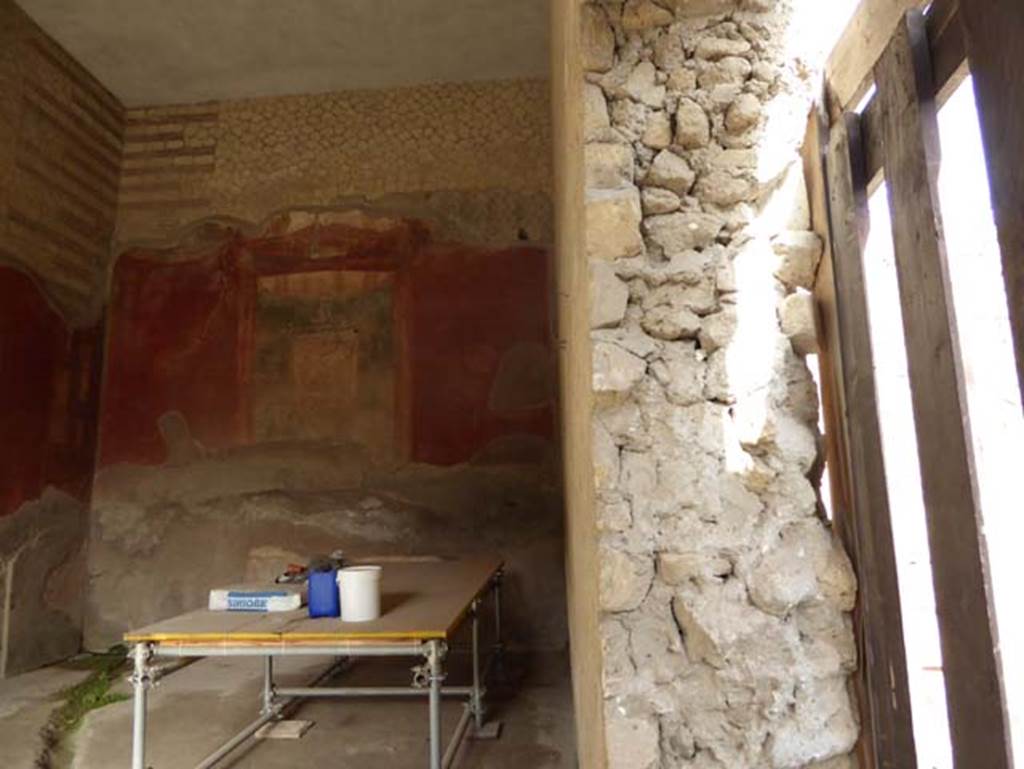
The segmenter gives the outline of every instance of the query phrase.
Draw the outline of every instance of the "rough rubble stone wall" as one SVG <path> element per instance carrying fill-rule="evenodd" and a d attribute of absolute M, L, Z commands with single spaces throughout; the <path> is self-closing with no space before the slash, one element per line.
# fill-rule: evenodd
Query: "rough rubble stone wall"
<path fill-rule="evenodd" d="M 859 728 L 846 681 L 857 663 L 850 619 L 856 588 L 850 564 L 820 516 L 817 389 L 802 355 L 814 349 L 812 304 L 808 295 L 822 245 L 810 229 L 806 195 L 798 153 L 806 124 L 814 63 L 794 59 L 785 46 L 789 5 L 773 0 L 690 0 L 674 6 L 631 0 L 584 5 L 582 38 L 585 70 L 586 251 L 591 265 L 593 382 L 597 403 L 592 427 L 601 555 L 600 590 L 608 757 L 612 769 L 696 768 L 705 769 L 848 768 Z"/>
<path fill-rule="evenodd" d="M 134 109 L 127 113 L 125 154 L 116 239 L 123 244 L 168 238 L 190 223 L 214 215 L 258 223 L 274 212 L 293 206 L 345 206 L 354 195 L 377 200 L 398 194 L 417 195 L 412 211 L 432 220 L 454 217 L 500 233 L 505 242 L 519 241 L 521 229 L 535 242 L 550 242 L 550 130 L 548 86 L 543 80 L 425 85 L 384 90 L 356 91 Z"/>

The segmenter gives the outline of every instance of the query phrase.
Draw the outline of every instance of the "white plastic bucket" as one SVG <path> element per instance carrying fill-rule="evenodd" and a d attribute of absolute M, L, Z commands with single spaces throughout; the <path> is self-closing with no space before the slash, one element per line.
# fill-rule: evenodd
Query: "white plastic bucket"
<path fill-rule="evenodd" d="M 380 588 L 381 566 L 367 566 L 345 567 L 338 572 L 337 578 L 341 608 L 341 621 L 346 622 L 364 622 L 377 619 L 380 615 Z"/>

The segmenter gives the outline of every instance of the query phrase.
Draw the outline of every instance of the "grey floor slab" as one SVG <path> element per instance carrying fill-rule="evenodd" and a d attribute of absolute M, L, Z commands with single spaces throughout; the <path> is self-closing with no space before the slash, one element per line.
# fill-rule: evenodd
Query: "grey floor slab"
<path fill-rule="evenodd" d="M 57 696 L 63 689 L 73 686 L 86 678 L 90 672 L 83 670 L 74 670 L 58 667 L 51 667 L 45 669 L 24 674 L 0 681 L 0 766 L 12 769 L 32 769 L 43 747 L 40 731 L 46 724 L 52 712 L 58 704 Z"/>
<path fill-rule="evenodd" d="M 298 767 L 357 767 L 361 769 L 419 769 L 426 765 L 427 726 L 425 701 L 327 701 L 306 702 L 292 717 L 314 721 L 314 726 L 299 740 L 252 741 L 222 766 L 279 769 Z M 147 764 L 155 769 L 191 767 L 258 713 L 262 662 L 257 659 L 207 659 L 172 674 L 152 693 Z M 566 658 L 562 655 L 511 658 L 509 685 L 492 687 L 492 716 L 502 721 L 504 727 L 499 740 L 467 742 L 456 765 L 463 769 L 569 769 L 575 765 L 571 693 Z M 75 737 L 73 769 L 104 769 L 128 765 L 131 703 L 125 701 L 91 713 Z M 345 684 L 406 684 L 410 678 L 408 660 L 365 660 L 344 677 Z M 280 683 L 302 684 L 324 666 L 322 661 L 301 661 L 291 657 L 278 664 Z M 445 732 L 450 733 L 461 711 L 458 702 L 446 702 L 443 713 Z M 455 656 L 451 683 L 465 683 L 465 665 Z"/>

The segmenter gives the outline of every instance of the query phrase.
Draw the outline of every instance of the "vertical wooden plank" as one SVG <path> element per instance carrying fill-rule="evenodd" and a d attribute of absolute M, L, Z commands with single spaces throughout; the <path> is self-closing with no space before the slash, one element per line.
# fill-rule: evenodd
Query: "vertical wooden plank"
<path fill-rule="evenodd" d="M 583 211 L 583 101 L 582 4 L 577 0 L 551 0 L 551 57 L 552 125 L 554 153 L 554 189 L 558 307 L 561 435 L 566 518 L 566 575 L 575 720 L 579 766 L 589 769 L 605 769 L 607 763 L 603 690 L 603 656 L 600 625 L 598 536 L 593 477 L 591 352 L 589 328 L 589 268 L 584 253 L 585 230 Z"/>
<path fill-rule="evenodd" d="M 842 377 L 846 408 L 845 419 L 853 506 L 852 525 L 857 543 L 855 563 L 860 585 L 862 664 L 867 685 L 867 713 L 862 714 L 868 728 L 875 765 L 883 769 L 914 769 L 916 762 L 898 580 L 879 416 L 863 254 L 868 224 L 867 184 L 858 117 L 848 112 L 833 128 L 828 145 L 827 170 L 838 331 L 842 347 Z"/>
<path fill-rule="evenodd" d="M 1008 769 L 1012 767 L 984 538 L 982 533 L 964 379 L 937 193 L 939 146 L 931 67 L 923 19 L 918 12 L 909 13 L 876 66 L 885 166 L 905 335 L 946 683 L 950 728 L 955 765 L 960 769 Z"/>
<path fill-rule="evenodd" d="M 967 66 L 964 37 L 961 27 L 957 0 L 935 0 L 928 10 L 926 21 L 932 68 L 932 81 L 935 88 L 936 102 L 940 108 L 967 76 Z M 881 118 L 879 100 L 874 96 L 863 109 L 861 130 L 865 154 L 869 190 L 874 190 L 882 178 L 883 153 L 879 125 Z"/>
<path fill-rule="evenodd" d="M 802 152 L 812 228 L 822 239 L 824 246 L 813 288 L 816 322 L 826 465 L 832 508 L 832 527 L 849 555 L 861 583 L 859 549 L 855 531 L 850 489 L 850 473 L 845 431 L 845 399 L 841 375 L 842 355 L 838 324 L 829 219 L 826 173 L 827 116 L 822 102 L 810 115 Z M 863 714 L 861 731 L 853 752 L 859 769 L 878 769 L 874 754 L 874 740 L 869 715 L 871 711 L 865 665 L 859 664 L 851 683 L 859 712 Z M 858 600 L 852 616 L 859 661 L 865 659 L 864 619 L 862 593 L 858 589 Z"/>
<path fill-rule="evenodd" d="M 960 0 L 960 15 L 979 113 L 995 218 L 1002 255 L 1002 265 L 1017 360 L 1019 385 L 1024 396 L 1024 212 L 1024 176 L 1019 168 L 1024 153 L 1024 4 L 1019 0 Z"/>
<path fill-rule="evenodd" d="M 955 91 L 968 74 L 965 39 L 959 14 L 959 0 L 934 0 L 928 11 L 926 19 L 931 56 L 933 80 L 936 90 L 936 101 L 940 108 Z"/>
<path fill-rule="evenodd" d="M 848 528 L 852 506 L 847 469 L 849 465 L 844 435 L 845 402 L 841 377 L 841 347 L 838 329 L 826 176 L 826 146 L 828 139 L 827 117 L 822 103 L 809 116 L 802 154 L 812 228 L 823 240 L 823 252 L 813 287 L 818 337 L 819 363 L 822 393 L 822 407 L 825 426 L 824 441 L 834 519 L 832 525 L 851 553 L 854 547 Z"/>

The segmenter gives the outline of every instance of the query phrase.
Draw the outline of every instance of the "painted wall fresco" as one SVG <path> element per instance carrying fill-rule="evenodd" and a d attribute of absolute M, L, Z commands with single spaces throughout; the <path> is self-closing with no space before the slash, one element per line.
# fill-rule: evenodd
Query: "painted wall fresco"
<path fill-rule="evenodd" d="M 101 329 L 104 299 L 100 289 L 110 253 L 116 213 L 123 144 L 124 111 L 119 101 L 11 0 L 0 0 L 0 401 L 0 585 L 8 584 L 12 601 L 0 603 L 0 678 L 74 655 L 80 649 L 84 602 L 85 550 L 89 519 L 88 505 L 94 467 L 98 378 L 103 337 Z"/>
<path fill-rule="evenodd" d="M 96 413 L 98 329 L 72 330 L 52 307 L 32 279 L 19 270 L 0 266 L 0 397 L 4 405 L 0 415 L 0 516 L 14 513 L 24 503 L 38 498 L 49 484 L 81 500 L 87 500 L 93 467 L 94 423 Z"/>
<path fill-rule="evenodd" d="M 257 285 L 255 346 L 252 387 L 253 441 L 282 440 L 345 440 L 368 449 L 376 458 L 394 455 L 396 366 L 393 333 L 394 273 L 336 270 L 260 277 Z"/>
<path fill-rule="evenodd" d="M 225 447 L 245 441 L 249 432 L 248 384 L 255 282 L 254 272 L 235 241 L 199 251 L 180 261 L 163 262 L 146 254 L 128 254 L 118 261 L 112 292 L 108 349 L 100 424 L 100 466 L 121 462 L 149 464 L 180 461 L 204 447 Z"/>
<path fill-rule="evenodd" d="M 354 246 L 348 227 L 318 231 L 316 248 L 334 247 L 335 258 L 303 258 L 312 246 L 310 231 L 248 239 L 232 232 L 213 245 L 166 251 L 134 250 L 120 257 L 114 273 L 107 372 L 101 415 L 100 467 L 121 463 L 161 464 L 209 451 L 275 441 L 350 441 L 380 460 L 411 460 L 446 466 L 466 461 L 502 437 L 530 435 L 550 440 L 554 432 L 546 251 L 535 247 L 500 249 L 393 241 L 370 250 Z"/>
<path fill-rule="evenodd" d="M 338 548 L 354 553 L 391 555 L 500 553 L 507 558 L 507 627 L 510 644 L 538 648 L 564 648 L 566 643 L 561 496 L 552 394 L 547 251 L 536 246 L 492 247 L 437 242 L 417 219 L 351 213 L 328 217 L 292 213 L 255 235 L 214 226 L 172 250 L 136 249 L 122 255 L 114 268 L 105 388 L 100 418 L 101 455 L 93 500 L 86 635 L 87 648 L 104 648 L 132 624 L 148 622 L 201 605 L 210 586 L 274 575 L 286 563 Z"/>
<path fill-rule="evenodd" d="M 547 252 L 537 248 L 512 248 L 492 251 L 456 246 L 433 246 L 417 257 L 412 271 L 407 343 L 412 373 L 411 454 L 418 461 L 444 465 L 468 461 L 480 450 L 503 437 L 517 435 L 552 437 L 553 366 L 547 290 Z"/>

